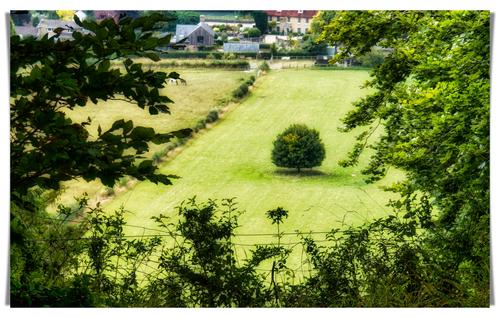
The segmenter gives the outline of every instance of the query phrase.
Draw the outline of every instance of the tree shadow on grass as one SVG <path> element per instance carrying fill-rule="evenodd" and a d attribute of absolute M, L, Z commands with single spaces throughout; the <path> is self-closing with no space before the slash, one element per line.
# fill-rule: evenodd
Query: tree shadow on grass
<path fill-rule="evenodd" d="M 274 175 L 283 176 L 304 177 L 330 177 L 334 176 L 334 173 L 328 173 L 321 171 L 313 169 L 303 169 L 299 172 L 295 169 L 285 169 L 279 168 L 274 171 Z"/>
<path fill-rule="evenodd" d="M 319 170 L 311 169 L 303 169 L 299 172 L 295 169 L 278 168 L 272 172 L 275 177 L 290 178 L 296 180 L 296 181 L 301 180 L 310 180 L 325 181 L 334 183 L 339 185 L 360 186 L 365 185 L 364 179 L 356 176 L 341 169 L 333 169 L 327 172 Z"/>

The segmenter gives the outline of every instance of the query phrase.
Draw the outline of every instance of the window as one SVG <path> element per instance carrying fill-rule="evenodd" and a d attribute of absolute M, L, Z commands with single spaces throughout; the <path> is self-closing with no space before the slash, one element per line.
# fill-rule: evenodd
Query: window
<path fill-rule="evenodd" d="M 202 36 L 197 36 L 197 43 L 200 44 L 198 43 L 203 43 L 204 41 L 204 37 Z"/>
<path fill-rule="evenodd" d="M 278 25 L 276 28 L 277 32 L 280 32 L 280 27 Z"/>
<path fill-rule="evenodd" d="M 298 13 L 301 14 L 303 13 L 303 10 L 298 10 Z"/>
<path fill-rule="evenodd" d="M 308 23 L 309 22 L 309 18 L 306 18 L 306 21 L 304 22 Z"/>
<path fill-rule="evenodd" d="M 273 16 L 272 18 L 272 16 L 268 16 L 268 20 L 271 21 L 272 21 Z"/>
<path fill-rule="evenodd" d="M 298 17 L 298 23 L 302 22 L 301 21 L 301 17 Z"/>
<path fill-rule="evenodd" d="M 290 17 L 287 17 L 287 21 L 290 22 Z"/>
<path fill-rule="evenodd" d="M 297 28 L 297 31 L 300 35 L 301 31 L 301 28 Z"/>

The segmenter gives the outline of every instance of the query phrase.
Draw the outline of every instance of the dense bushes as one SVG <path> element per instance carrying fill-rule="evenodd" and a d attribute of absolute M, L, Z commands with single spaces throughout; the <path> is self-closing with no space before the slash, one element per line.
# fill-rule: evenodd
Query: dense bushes
<path fill-rule="evenodd" d="M 385 58 L 388 54 L 387 50 L 385 52 L 380 49 L 374 48 L 372 48 L 370 52 L 368 52 L 361 56 L 355 59 L 355 61 L 364 67 L 374 67 L 379 65 L 383 63 Z"/>
<path fill-rule="evenodd" d="M 233 98 L 238 99 L 240 99 L 247 95 L 249 91 L 249 86 L 253 85 L 253 84 L 255 80 L 255 76 L 252 75 L 250 78 L 243 83 L 236 89 L 232 92 L 232 94 Z"/>
<path fill-rule="evenodd" d="M 302 168 L 310 168 L 321 165 L 321 163 L 325 157 L 325 148 L 319 137 L 319 132 L 304 125 L 294 124 L 289 127 L 283 132 L 279 134 L 273 143 L 272 158 L 273 163 L 278 167 L 295 168 L 299 173 Z"/>
<path fill-rule="evenodd" d="M 309 57 L 314 54 L 306 50 L 297 49 L 293 50 L 281 51 L 276 51 L 272 52 L 273 50 L 271 45 L 271 51 L 262 51 L 258 53 L 252 52 L 238 52 L 236 56 L 240 57 L 253 58 L 257 58 L 269 60 L 273 54 L 274 57 L 290 56 L 291 57 Z M 225 53 L 221 52 L 213 51 L 168 51 L 167 53 L 163 53 L 160 55 L 162 59 L 182 59 L 205 58 L 209 58 L 222 59 Z"/>
<path fill-rule="evenodd" d="M 333 230 L 326 236 L 325 245 L 321 246 L 308 235 L 298 234 L 299 246 L 304 252 L 300 266 L 297 270 L 289 267 L 288 257 L 293 249 L 280 245 L 280 224 L 284 223 L 289 212 L 280 207 L 266 213 L 267 217 L 277 228 L 277 242 L 255 245 L 244 259 L 238 259 L 237 246 L 233 240 L 241 213 L 233 200 L 198 202 L 194 199 L 187 200 L 176 208 L 178 219 L 176 223 L 163 215 L 152 217 L 167 235 L 126 236 L 127 225 L 123 209 L 110 214 L 96 208 L 73 222 L 67 222 L 75 210 L 60 207 L 58 216 L 46 215 L 40 202 L 31 200 L 38 208 L 36 214 L 27 214 L 14 208 L 11 232 L 15 236 L 22 232 L 23 240 L 14 239 L 11 248 L 11 306 L 16 307 L 46 306 L 79 307 L 283 307 L 363 307 L 470 306 L 487 305 L 488 292 L 471 288 L 479 279 L 463 265 L 459 270 L 466 284 L 453 281 L 445 259 L 435 257 L 434 250 L 428 247 L 433 238 L 417 233 L 422 229 L 432 227 L 429 210 L 420 214 L 390 215 L 360 226 Z M 79 208 L 86 206 L 86 200 L 81 200 Z M 302 278 L 296 279 L 299 272 Z"/>
<path fill-rule="evenodd" d="M 209 112 L 206 118 L 206 123 L 212 123 L 218 120 L 219 119 L 219 115 L 218 111 L 214 110 L 213 110 Z"/>
<path fill-rule="evenodd" d="M 270 67 L 268 63 L 264 61 L 260 65 L 259 63 L 258 69 L 261 71 L 268 72 L 270 69 Z"/>
<path fill-rule="evenodd" d="M 224 52 L 212 51 L 169 51 L 166 53 L 161 54 L 161 58 L 166 59 L 173 59 L 177 58 L 181 59 L 186 58 L 207 58 L 209 55 L 217 59 L 222 59 Z M 238 52 L 238 56 L 255 58 L 257 55 L 268 60 L 271 56 L 270 52 L 263 52 L 258 54 L 253 52 Z"/>
<path fill-rule="evenodd" d="M 76 222 L 65 222 L 73 212 L 61 206 L 58 217 L 45 214 L 42 203 L 32 201 L 38 208 L 35 214 L 27 214 L 13 206 L 12 234 L 22 233 L 24 240 L 13 240 L 11 248 L 11 271 L 10 300 L 13 307 L 175 307 L 234 307 L 264 306 L 271 302 L 271 293 L 266 286 L 266 280 L 256 269 L 263 262 L 279 254 L 281 249 L 263 245 L 249 255 L 249 259 L 237 261 L 235 247 L 231 240 L 240 214 L 232 200 L 223 200 L 219 206 L 213 199 L 203 204 L 191 199 L 177 207 L 179 221 L 175 225 L 162 215 L 152 218 L 171 235 L 167 237 L 149 235 L 139 238 L 129 238 L 125 235 L 126 225 L 123 209 L 112 213 L 104 213 L 100 208 L 92 209 Z M 81 200 L 82 206 L 86 205 L 86 200 Z"/>
<path fill-rule="evenodd" d="M 250 38 L 257 37 L 261 36 L 261 32 L 258 28 L 252 27 L 254 28 L 250 28 L 244 31 L 245 36 Z"/>
<path fill-rule="evenodd" d="M 240 69 L 246 69 L 250 68 L 249 62 L 245 60 L 233 59 L 227 59 L 223 60 L 208 60 L 204 61 L 198 60 L 189 61 L 183 60 L 174 60 L 170 61 L 166 60 L 154 64 L 155 67 L 188 67 L 197 68 L 217 68 Z"/>

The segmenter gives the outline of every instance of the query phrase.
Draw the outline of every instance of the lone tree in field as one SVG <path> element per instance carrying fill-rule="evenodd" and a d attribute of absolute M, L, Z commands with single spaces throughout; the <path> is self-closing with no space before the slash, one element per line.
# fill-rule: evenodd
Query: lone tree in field
<path fill-rule="evenodd" d="M 319 137 L 319 133 L 315 129 L 311 129 L 304 125 L 298 124 L 294 124 L 287 128 L 284 132 L 277 136 L 276 140 L 273 142 L 274 146 L 272 153 L 272 161 L 277 167 L 296 168 L 298 173 L 302 168 L 310 168 L 321 165 L 321 163 L 325 157 L 325 151 L 324 146 Z"/>

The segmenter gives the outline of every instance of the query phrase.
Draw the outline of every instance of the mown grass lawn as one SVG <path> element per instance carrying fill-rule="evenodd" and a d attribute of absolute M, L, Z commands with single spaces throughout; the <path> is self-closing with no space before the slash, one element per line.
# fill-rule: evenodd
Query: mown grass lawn
<path fill-rule="evenodd" d="M 108 101 L 95 105 L 90 103 L 86 107 L 76 108 L 67 114 L 76 122 L 86 121 L 89 116 L 92 121 L 89 131 L 93 137 L 97 137 L 97 127 L 100 125 L 104 131 L 110 127 L 114 121 L 124 118 L 133 120 L 134 125 L 152 127 L 159 132 L 167 132 L 194 126 L 197 121 L 205 116 L 211 110 L 224 104 L 230 97 L 233 90 L 240 85 L 242 79 L 248 78 L 249 74 L 242 71 L 230 71 L 215 69 L 175 69 L 187 82 L 187 86 L 169 84 L 161 91 L 175 102 L 169 105 L 171 114 L 161 114 L 154 116 L 150 115 L 148 111 L 123 101 Z M 91 200 L 96 200 L 104 188 L 99 181 L 86 182 L 82 180 L 76 180 L 63 183 L 66 189 L 61 195 L 58 202 L 69 204 L 74 201 L 74 197 L 86 192 Z M 150 152 L 145 155 L 150 156 L 165 146 L 152 144 Z M 172 68 L 165 71 L 173 71 Z"/>
<path fill-rule="evenodd" d="M 403 176 L 395 171 L 380 183 L 366 185 L 360 171 L 368 160 L 368 155 L 363 156 L 359 167 L 343 168 L 338 165 L 338 161 L 344 158 L 352 146 L 356 132 L 347 134 L 339 132 L 340 120 L 352 107 L 351 103 L 367 92 L 359 88 L 368 77 L 368 71 L 352 70 L 285 70 L 273 71 L 258 80 L 251 96 L 229 113 L 216 125 L 190 141 L 176 157 L 161 166 L 160 172 L 181 176 L 170 186 L 156 185 L 149 182 L 138 183 L 133 190 L 120 194 L 105 206 L 108 211 L 123 207 L 130 212 L 127 218 L 129 224 L 150 227 L 154 226 L 151 216 L 162 214 L 171 215 L 175 221 L 175 208 L 185 199 L 196 196 L 199 200 L 229 198 L 235 197 L 240 209 L 244 210 L 237 233 L 275 233 L 275 228 L 265 216 L 265 211 L 281 206 L 289 211 L 289 217 L 281 228 L 285 231 L 327 231 L 335 227 L 343 227 L 386 214 L 389 210 L 385 205 L 391 196 L 379 188 Z M 322 166 L 301 174 L 274 167 L 270 158 L 272 143 L 276 135 L 293 123 L 303 123 L 318 130 L 326 148 L 326 158 Z M 276 239 L 268 236 L 247 237 L 236 237 L 236 242 L 243 244 L 266 243 Z M 298 241 L 297 237 L 287 235 L 281 242 Z M 129 228 L 131 234 L 141 234 L 144 230 Z"/>

